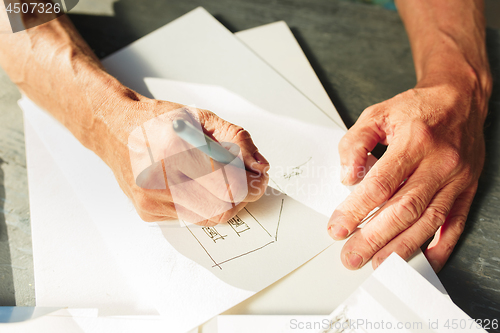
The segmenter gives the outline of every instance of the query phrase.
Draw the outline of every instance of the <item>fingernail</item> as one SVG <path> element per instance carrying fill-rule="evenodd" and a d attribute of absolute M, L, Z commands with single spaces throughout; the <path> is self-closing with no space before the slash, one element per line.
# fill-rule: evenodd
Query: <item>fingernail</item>
<path fill-rule="evenodd" d="M 259 151 L 256 151 L 253 156 L 258 163 L 261 164 L 269 164 L 269 163 Z"/>
<path fill-rule="evenodd" d="M 345 185 L 350 185 L 347 183 L 348 173 L 349 175 L 348 169 L 345 165 L 341 165 L 341 173 L 340 177 L 341 183 Z"/>
<path fill-rule="evenodd" d="M 331 237 L 336 240 L 342 240 L 346 238 L 348 234 L 348 230 L 342 226 L 340 225 L 335 225 L 329 229 Z"/>
<path fill-rule="evenodd" d="M 386 258 L 379 258 L 378 261 L 377 268 L 384 262 Z"/>
<path fill-rule="evenodd" d="M 348 265 L 353 269 L 358 269 L 360 268 L 363 261 L 362 257 L 358 254 L 353 252 L 351 252 L 346 255 L 346 260 Z"/>

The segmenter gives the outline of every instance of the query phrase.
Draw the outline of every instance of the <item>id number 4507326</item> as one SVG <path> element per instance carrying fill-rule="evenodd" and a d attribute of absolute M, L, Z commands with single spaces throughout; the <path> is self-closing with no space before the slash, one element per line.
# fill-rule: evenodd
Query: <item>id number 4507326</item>
<path fill-rule="evenodd" d="M 29 13 L 34 14 L 38 13 L 39 14 L 50 14 L 54 13 L 57 14 L 61 13 L 62 9 L 59 3 L 52 4 L 54 3 L 33 2 L 35 3 L 9 3 L 6 9 L 6 13 L 16 13 L 14 14 L 21 13 L 27 14 Z"/>
<path fill-rule="evenodd" d="M 465 329 L 469 328 L 470 329 L 474 327 L 485 329 L 495 329 L 495 330 L 499 328 L 499 319 L 449 319 L 444 322 L 444 327 L 448 329 Z"/>

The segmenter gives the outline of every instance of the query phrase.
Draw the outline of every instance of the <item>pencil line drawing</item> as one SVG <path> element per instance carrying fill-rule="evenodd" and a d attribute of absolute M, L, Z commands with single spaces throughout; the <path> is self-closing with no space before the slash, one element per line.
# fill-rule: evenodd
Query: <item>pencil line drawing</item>
<path fill-rule="evenodd" d="M 212 266 L 213 267 L 219 266 L 220 267 L 219 265 L 235 259 L 239 258 L 243 256 L 251 253 L 261 249 L 265 247 L 270 244 L 274 243 L 276 241 L 270 241 L 270 242 L 260 247 L 253 250 L 247 252 L 234 257 L 218 263 Z"/>
<path fill-rule="evenodd" d="M 272 237 L 271 235 L 263 225 L 262 227 L 262 225 L 254 216 L 245 206 L 244 210 L 259 224 L 267 233 L 270 237 Z"/>
<path fill-rule="evenodd" d="M 279 216 L 277 225 L 276 230 L 275 237 L 275 241 L 279 240 L 278 239 L 278 231 L 281 218 L 281 216 L 283 208 L 284 199 L 282 199 L 281 204 Z"/>
<path fill-rule="evenodd" d="M 181 220 L 194 238 L 196 239 L 199 244 L 210 258 L 218 268 L 222 270 L 222 267 L 220 267 L 207 250 L 203 245 L 193 233 L 190 229 L 185 222 L 186 221 Z M 213 265 L 212 267 L 214 267 Z"/>
<path fill-rule="evenodd" d="M 206 233 L 208 237 L 214 241 L 214 243 L 221 239 L 224 240 L 225 237 L 227 237 L 227 235 L 223 235 L 218 232 L 216 228 L 212 226 L 207 226 L 209 227 L 203 227 L 202 230 Z"/>
<path fill-rule="evenodd" d="M 250 254 L 262 249 L 278 241 L 278 236 L 285 198 L 273 203 L 276 221 L 266 220 L 267 227 L 276 223 L 275 235 L 272 235 L 251 210 L 245 207 L 239 214 L 230 219 L 227 223 L 214 226 L 206 226 L 204 227 L 188 224 L 183 220 L 184 225 L 213 263 L 212 268 L 216 267 L 222 270 L 222 264 L 226 263 Z"/>
<path fill-rule="evenodd" d="M 250 227 L 240 218 L 236 215 L 236 216 L 232 218 L 227 222 L 236 233 L 239 236 L 237 237 L 241 237 L 240 234 L 248 230 L 250 230 Z"/>

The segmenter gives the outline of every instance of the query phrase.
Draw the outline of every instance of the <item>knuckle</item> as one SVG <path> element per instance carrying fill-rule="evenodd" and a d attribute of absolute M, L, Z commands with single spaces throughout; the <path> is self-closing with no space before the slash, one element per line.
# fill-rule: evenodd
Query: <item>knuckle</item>
<path fill-rule="evenodd" d="M 447 241 L 442 244 L 442 251 L 444 252 L 445 256 L 445 257 L 449 257 L 453 251 L 454 248 L 456 244 L 456 242 Z"/>
<path fill-rule="evenodd" d="M 419 248 L 419 246 L 416 241 L 413 238 L 407 237 L 403 239 L 402 239 L 399 245 L 398 253 L 401 257 L 405 259 L 411 257 L 415 251 Z"/>
<path fill-rule="evenodd" d="M 457 169 L 461 167 L 462 161 L 462 157 L 461 159 L 460 153 L 458 149 L 454 147 L 449 147 L 443 154 L 442 159 L 444 163 L 444 167 L 447 172 L 450 173 Z"/>
<path fill-rule="evenodd" d="M 368 246 L 371 254 L 373 254 L 379 251 L 385 244 L 384 239 L 378 232 L 374 231 L 370 232 L 365 238 L 366 243 Z"/>
<path fill-rule="evenodd" d="M 478 179 L 480 171 L 478 171 L 474 170 L 472 166 L 469 164 L 467 164 L 462 167 L 459 178 L 466 184 L 470 184 L 473 181 Z"/>
<path fill-rule="evenodd" d="M 372 177 L 370 180 L 369 184 L 366 189 L 365 194 L 366 199 L 370 205 L 377 204 L 377 205 L 388 199 L 392 195 L 392 191 L 390 183 L 391 183 L 388 176 L 384 176 L 380 176 Z"/>
<path fill-rule="evenodd" d="M 243 128 L 243 127 L 235 125 L 231 125 L 233 126 L 234 136 L 235 140 L 240 142 L 243 141 L 250 141 L 252 140 L 251 135 L 248 131 Z"/>
<path fill-rule="evenodd" d="M 410 152 L 412 148 L 410 144 L 405 144 L 402 146 L 406 148 L 402 149 L 394 154 L 394 158 L 393 158 L 396 165 L 397 170 L 405 169 L 406 168 L 408 163 L 413 160 L 412 155 Z M 396 179 L 394 175 L 398 173 L 387 173 L 385 176 L 389 179 L 391 179 L 395 183 Z M 395 184 L 393 185 L 398 187 L 399 183 L 399 182 Z"/>
<path fill-rule="evenodd" d="M 462 233 L 464 231 L 466 222 L 467 216 L 466 214 L 461 214 L 463 215 L 454 216 L 453 220 L 449 221 L 450 225 L 448 228 L 449 232 L 451 233 L 453 238 L 458 239 Z"/>
<path fill-rule="evenodd" d="M 443 225 L 446 220 L 448 213 L 448 211 L 446 207 L 439 205 L 432 205 L 427 208 L 427 212 L 428 218 L 432 225 L 437 227 Z"/>
<path fill-rule="evenodd" d="M 464 232 L 467 217 L 465 214 L 463 217 L 458 219 L 455 221 L 456 225 L 456 228 L 454 229 L 458 237 L 459 236 L 462 234 L 463 230 Z"/>
<path fill-rule="evenodd" d="M 188 113 L 191 117 L 199 119 L 201 123 L 212 122 L 217 117 L 216 114 L 211 111 L 204 109 L 191 109 L 191 107 L 185 106 L 183 107 L 184 111 Z"/>
<path fill-rule="evenodd" d="M 384 110 L 383 106 L 383 102 L 381 103 L 380 103 L 369 106 L 363 110 L 361 114 L 363 116 L 363 120 L 366 117 L 372 117 L 378 113 Z"/>
<path fill-rule="evenodd" d="M 400 222 L 407 224 L 417 220 L 420 216 L 421 212 L 422 212 L 424 207 L 424 203 L 422 199 L 418 196 L 414 195 L 404 195 L 400 200 L 399 204 L 395 210 L 395 214 Z"/>
<path fill-rule="evenodd" d="M 434 133 L 432 126 L 429 125 L 424 122 L 416 122 L 414 126 L 415 130 L 415 138 L 417 142 L 424 145 L 432 143 L 434 140 Z"/>

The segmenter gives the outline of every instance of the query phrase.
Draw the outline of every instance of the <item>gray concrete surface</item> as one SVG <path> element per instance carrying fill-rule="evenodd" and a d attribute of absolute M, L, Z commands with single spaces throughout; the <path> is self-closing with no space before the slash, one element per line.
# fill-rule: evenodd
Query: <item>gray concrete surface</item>
<path fill-rule="evenodd" d="M 34 282 L 29 208 L 23 123 L 22 114 L 17 104 L 20 94 L 15 86 L 10 81 L 4 71 L 0 68 L 0 305 L 33 305 L 35 301 L 34 292 Z"/>
<path fill-rule="evenodd" d="M 82 0 L 71 17 L 77 27 L 99 57 L 104 57 L 198 6 L 203 6 L 233 32 L 284 19 L 291 28 L 347 125 L 351 126 L 364 108 L 412 87 L 415 82 L 410 46 L 397 13 L 362 4 L 330 0 L 251 0 L 148 0 L 144 1 L 122 0 Z M 500 31 L 496 29 L 500 13 L 494 14 L 499 0 L 487 0 L 488 16 L 488 51 L 495 80 L 494 91 L 485 128 L 487 147 L 487 161 L 469 217 L 466 230 L 449 262 L 439 275 L 454 301 L 473 318 L 500 319 L 500 104 Z M 21 112 L 16 104 L 19 94 L 15 87 L 0 69 L 0 305 L 34 305 L 34 292 L 32 259 L 22 118 Z"/>

